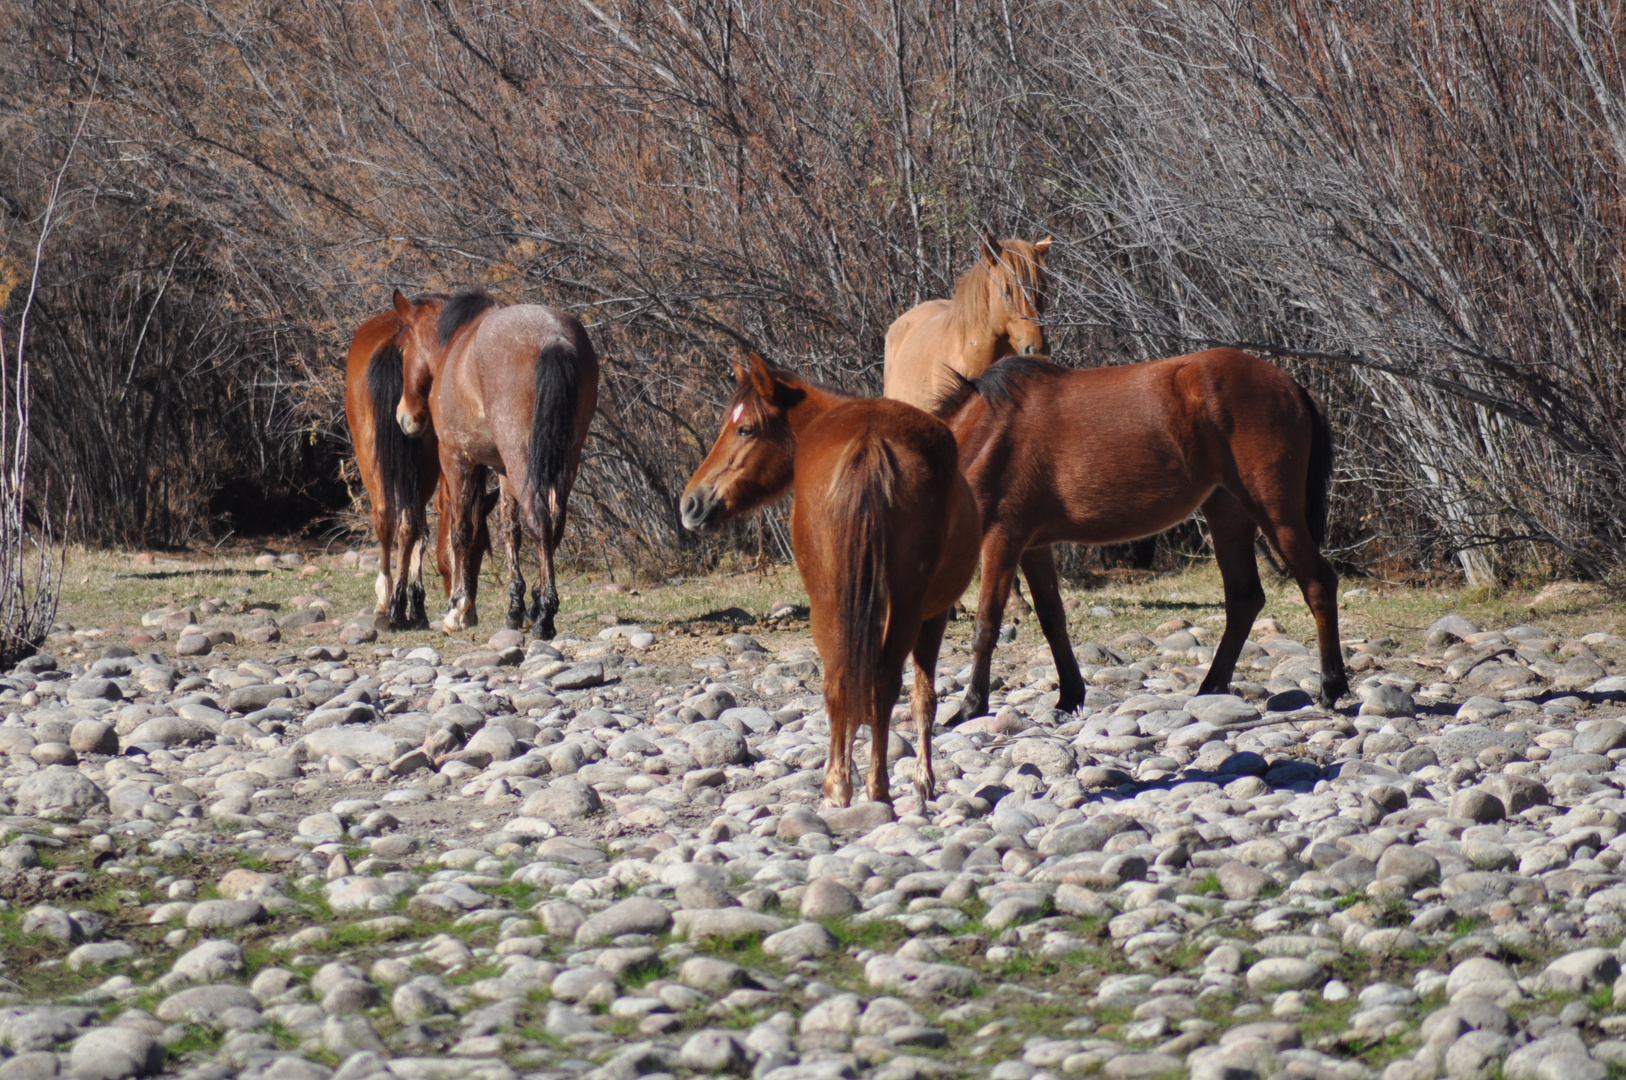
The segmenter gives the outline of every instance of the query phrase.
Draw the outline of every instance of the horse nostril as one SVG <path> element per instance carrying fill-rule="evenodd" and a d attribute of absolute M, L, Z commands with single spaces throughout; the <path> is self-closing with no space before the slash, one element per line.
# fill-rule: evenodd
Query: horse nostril
<path fill-rule="evenodd" d="M 699 500 L 694 494 L 687 494 L 682 499 L 680 505 L 681 516 L 685 523 L 692 523 L 698 518 Z"/>
<path fill-rule="evenodd" d="M 1037 351 L 1037 347 L 1031 343 L 1026 345 L 1025 345 L 1022 351 L 1024 355 L 1034 355 Z"/>

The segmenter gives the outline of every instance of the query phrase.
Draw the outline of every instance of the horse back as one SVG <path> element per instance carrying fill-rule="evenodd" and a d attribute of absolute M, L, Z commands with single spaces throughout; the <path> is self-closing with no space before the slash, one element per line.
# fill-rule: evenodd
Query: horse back
<path fill-rule="evenodd" d="M 958 352 L 949 357 L 949 316 L 953 306 L 949 301 L 938 299 L 924 302 L 906 312 L 893 322 L 886 335 L 883 373 L 883 394 L 888 398 L 905 402 L 921 409 L 929 409 L 936 397 L 945 388 L 938 385 L 942 368 L 949 366 L 958 369 Z"/>

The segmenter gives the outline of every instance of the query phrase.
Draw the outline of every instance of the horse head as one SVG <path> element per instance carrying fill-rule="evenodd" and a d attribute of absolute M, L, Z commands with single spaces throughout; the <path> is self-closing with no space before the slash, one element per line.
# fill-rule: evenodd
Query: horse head
<path fill-rule="evenodd" d="M 1043 354 L 1047 351 L 1042 319 L 1046 304 L 1045 290 L 1047 285 L 1045 258 L 1052 241 L 1049 236 L 1035 243 L 1014 239 L 996 240 L 991 233 L 983 233 L 982 244 L 990 292 L 989 307 L 998 335 L 1008 341 L 1010 354 L 1021 355 Z"/>
<path fill-rule="evenodd" d="M 775 499 L 792 484 L 795 441 L 788 414 L 807 395 L 803 383 L 793 375 L 770 367 L 758 354 L 751 353 L 746 364 L 734 363 L 738 384 L 713 447 L 689 481 L 680 503 L 682 523 L 693 532 L 714 532 L 724 524 Z"/>
<path fill-rule="evenodd" d="M 428 399 L 429 388 L 443 361 L 444 351 L 438 343 L 438 318 L 445 298 L 433 296 L 411 301 L 397 289 L 393 298 L 395 310 L 402 323 L 398 337 L 403 359 L 403 384 L 401 397 L 396 408 L 396 419 L 403 432 L 411 437 L 419 437 L 428 427 L 430 421 Z"/>

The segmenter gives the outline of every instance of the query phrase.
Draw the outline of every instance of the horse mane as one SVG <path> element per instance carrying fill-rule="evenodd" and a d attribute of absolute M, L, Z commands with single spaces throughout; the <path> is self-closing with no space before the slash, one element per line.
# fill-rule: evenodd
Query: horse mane
<path fill-rule="evenodd" d="M 1070 369 L 1055 363 L 1046 356 L 1008 357 L 994 364 L 979 377 L 971 379 L 956 371 L 948 371 L 955 381 L 948 390 L 934 401 L 929 411 L 941 419 L 955 414 L 972 395 L 979 395 L 993 408 L 1019 404 L 1025 384 L 1041 378 L 1054 378 L 1068 373 Z"/>
<path fill-rule="evenodd" d="M 498 306 L 498 302 L 482 289 L 476 288 L 457 293 L 446 302 L 441 313 L 438 329 L 440 346 L 447 346 L 458 331 L 492 308 Z"/>
<path fill-rule="evenodd" d="M 793 391 L 805 394 L 806 389 L 815 390 L 833 397 L 845 400 L 855 400 L 861 395 L 811 379 L 772 363 L 765 362 L 771 375 L 775 376 L 776 384 L 780 392 Z M 751 386 L 748 384 L 737 388 L 730 401 L 731 405 L 758 399 Z M 786 385 L 786 379 L 800 385 L 800 390 Z M 781 406 L 788 406 L 792 402 L 778 401 Z M 776 400 L 781 396 L 776 392 Z"/>
<path fill-rule="evenodd" d="M 951 305 L 951 321 L 955 329 L 963 335 L 973 329 L 971 322 L 974 312 L 986 311 L 990 305 L 991 269 L 986 258 L 980 253 L 972 266 L 957 279 Z M 1008 250 L 1005 246 L 1009 241 L 1000 241 L 999 256 L 1024 290 L 1035 294 L 1035 305 L 1043 312 L 1043 302 L 1036 297 L 1042 290 L 1043 270 L 1025 252 Z"/>

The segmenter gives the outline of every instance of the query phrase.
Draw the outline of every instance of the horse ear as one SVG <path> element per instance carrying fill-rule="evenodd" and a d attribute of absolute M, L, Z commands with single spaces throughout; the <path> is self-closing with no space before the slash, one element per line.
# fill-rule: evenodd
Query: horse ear
<path fill-rule="evenodd" d="M 413 305 L 398 289 L 394 291 L 393 300 L 393 304 L 396 311 L 402 318 L 407 318 L 411 315 Z"/>
<path fill-rule="evenodd" d="M 731 359 L 731 361 L 736 378 L 737 383 L 742 387 L 747 386 L 750 379 L 750 375 L 747 369 L 740 363 L 738 359 Z"/>
<path fill-rule="evenodd" d="M 983 257 L 991 267 L 998 267 L 1000 260 L 1000 244 L 991 231 L 985 230 L 982 235 Z"/>
<path fill-rule="evenodd" d="M 1046 254 L 1052 243 L 1054 237 L 1048 236 L 1033 245 L 1035 254 L 1042 260 Z"/>
<path fill-rule="evenodd" d="M 765 360 L 757 353 L 751 352 L 748 359 L 750 383 L 754 392 L 765 401 L 771 402 L 774 397 L 775 379 Z"/>

